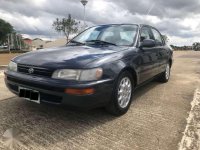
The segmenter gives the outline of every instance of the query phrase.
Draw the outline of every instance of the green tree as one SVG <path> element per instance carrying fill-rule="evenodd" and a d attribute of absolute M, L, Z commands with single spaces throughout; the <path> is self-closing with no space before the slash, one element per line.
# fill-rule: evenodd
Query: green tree
<path fill-rule="evenodd" d="M 77 21 L 71 17 L 71 13 L 70 15 L 69 13 L 68 18 L 60 18 L 62 19 L 56 18 L 56 19 L 53 23 L 52 25 L 55 30 L 56 31 L 60 33 L 64 33 L 64 34 L 66 37 L 67 41 L 69 40 L 69 36 L 70 34 L 74 34 L 78 32 L 78 30 L 80 22 Z"/>
<path fill-rule="evenodd" d="M 193 49 L 197 51 L 198 50 L 200 50 L 200 43 L 199 42 L 195 42 L 195 44 L 194 42 L 192 46 L 193 48 Z"/>
<path fill-rule="evenodd" d="M 0 44 L 4 44 L 7 40 L 7 35 L 13 32 L 14 31 L 13 26 L 9 23 L 5 21 L 2 19 L 0 19 Z"/>

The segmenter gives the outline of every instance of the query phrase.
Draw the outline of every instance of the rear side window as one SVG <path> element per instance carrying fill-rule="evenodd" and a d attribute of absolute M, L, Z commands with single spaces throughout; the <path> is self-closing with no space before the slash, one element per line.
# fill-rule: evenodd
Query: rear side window
<path fill-rule="evenodd" d="M 159 45 L 163 45 L 163 41 L 161 35 L 157 30 L 153 29 L 152 28 L 152 32 L 154 36 L 155 40 L 158 46 Z"/>
<path fill-rule="evenodd" d="M 153 39 L 151 35 L 150 28 L 146 27 L 142 27 L 140 37 L 140 42 L 143 42 L 143 40 L 148 39 Z"/>

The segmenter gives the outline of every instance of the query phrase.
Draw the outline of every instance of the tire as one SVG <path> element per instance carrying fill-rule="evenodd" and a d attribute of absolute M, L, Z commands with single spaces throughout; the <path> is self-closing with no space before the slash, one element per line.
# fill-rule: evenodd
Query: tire
<path fill-rule="evenodd" d="M 130 106 L 133 92 L 134 86 L 134 82 L 133 78 L 129 72 L 127 71 L 125 71 L 120 74 L 114 86 L 113 93 L 112 92 L 112 97 L 108 106 L 106 106 L 106 110 L 110 113 L 116 116 L 120 116 L 126 113 L 128 110 Z"/>
<path fill-rule="evenodd" d="M 171 68 L 170 67 L 170 63 L 167 63 L 166 66 L 165 71 L 160 75 L 158 79 L 159 79 L 159 81 L 164 83 L 168 82 L 169 78 L 170 78 L 170 74 Z"/>

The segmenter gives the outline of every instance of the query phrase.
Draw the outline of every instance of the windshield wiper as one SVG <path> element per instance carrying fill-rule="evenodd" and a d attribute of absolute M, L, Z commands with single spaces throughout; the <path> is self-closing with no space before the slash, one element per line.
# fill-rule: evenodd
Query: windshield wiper
<path fill-rule="evenodd" d="M 106 44 L 118 46 L 115 44 L 110 42 L 99 40 L 89 40 L 85 42 L 93 42 L 102 44 Z"/>
<path fill-rule="evenodd" d="M 86 44 L 78 41 L 72 40 L 71 39 L 70 43 L 73 43 L 81 45 L 85 45 Z"/>

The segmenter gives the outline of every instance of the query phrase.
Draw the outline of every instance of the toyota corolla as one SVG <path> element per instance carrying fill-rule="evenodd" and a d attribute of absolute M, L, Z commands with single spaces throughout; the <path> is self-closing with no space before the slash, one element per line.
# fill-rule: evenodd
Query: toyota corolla
<path fill-rule="evenodd" d="M 69 42 L 65 46 L 61 47 L 46 49 L 26 53 L 11 60 L 5 73 L 5 82 L 10 91 L 27 100 L 38 103 L 64 104 L 84 108 L 104 107 L 111 113 L 115 115 L 121 115 L 127 112 L 131 103 L 132 97 L 136 88 L 156 77 L 163 82 L 168 82 L 170 75 L 170 69 L 172 65 L 172 61 L 173 51 L 165 42 L 159 31 L 155 28 L 148 25 L 132 24 L 111 24 L 109 25 L 101 25 L 92 27 L 87 29 L 78 35 Z"/>

